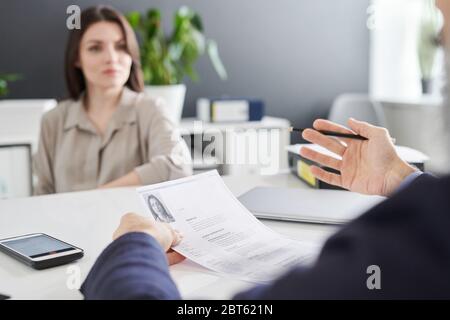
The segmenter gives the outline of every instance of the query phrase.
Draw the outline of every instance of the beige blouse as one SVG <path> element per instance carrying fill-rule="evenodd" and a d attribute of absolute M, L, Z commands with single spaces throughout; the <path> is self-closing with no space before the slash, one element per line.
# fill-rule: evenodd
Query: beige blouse
<path fill-rule="evenodd" d="M 178 178 L 192 174 L 192 166 L 190 153 L 184 141 L 180 136 L 174 124 L 167 115 L 164 100 L 151 98 L 142 93 L 137 93 L 125 87 L 118 107 L 109 123 L 104 135 L 99 134 L 85 112 L 82 101 L 64 100 L 54 109 L 45 114 L 42 120 L 38 150 L 34 158 L 34 169 L 38 179 L 35 195 L 92 189 L 126 175 L 134 169 L 140 178 L 143 185 L 155 183 Z"/>

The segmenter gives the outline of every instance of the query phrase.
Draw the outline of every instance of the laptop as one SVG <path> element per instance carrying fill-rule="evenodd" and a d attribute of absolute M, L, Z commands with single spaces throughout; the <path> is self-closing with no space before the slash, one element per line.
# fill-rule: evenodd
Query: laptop
<path fill-rule="evenodd" d="M 243 205 L 258 218 L 267 219 L 305 222 L 327 224 L 343 224 L 349 222 L 379 203 L 383 201 L 386 197 L 364 195 L 343 190 L 324 190 L 292 188 L 270 187 L 256 187 L 245 193 L 238 198 Z"/>

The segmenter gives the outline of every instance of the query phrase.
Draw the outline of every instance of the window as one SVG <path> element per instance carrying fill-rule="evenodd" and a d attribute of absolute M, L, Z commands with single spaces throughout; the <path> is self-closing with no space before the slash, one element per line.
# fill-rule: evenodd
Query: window
<path fill-rule="evenodd" d="M 367 11 L 368 15 L 367 25 L 371 31 L 370 70 L 370 92 L 376 99 L 385 100 L 415 100 L 422 97 L 421 73 L 418 56 L 418 43 L 421 20 L 429 4 L 429 0 L 373 0 Z M 430 93 L 431 96 L 439 98 L 444 79 L 443 50 L 439 49 L 434 63 Z"/>

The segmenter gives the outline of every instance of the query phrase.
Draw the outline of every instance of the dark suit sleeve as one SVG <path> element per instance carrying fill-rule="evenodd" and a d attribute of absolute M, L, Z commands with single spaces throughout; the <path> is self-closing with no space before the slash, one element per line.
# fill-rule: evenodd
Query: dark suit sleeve
<path fill-rule="evenodd" d="M 117 239 L 108 246 L 102 253 L 92 268 L 87 277 L 80 290 L 86 299 L 180 299 L 179 291 L 170 276 L 166 257 L 157 241 L 149 235 L 144 233 L 128 233 Z"/>
<path fill-rule="evenodd" d="M 450 298 L 450 283 L 448 274 L 450 269 L 450 178 L 438 180 L 426 175 L 422 175 L 406 188 L 344 227 L 327 241 L 314 265 L 310 268 L 295 268 L 271 284 L 254 288 L 236 295 L 235 299 L 373 299 Z M 92 269 L 81 289 L 86 299 L 179 299 L 180 295 L 169 274 L 165 256 L 157 242 L 151 237 L 142 233 L 130 233 L 116 240 L 103 252 Z M 380 268 L 380 289 L 369 289 L 368 284 L 372 275 L 367 268 L 374 265 Z"/>
<path fill-rule="evenodd" d="M 271 284 L 254 288 L 236 295 L 235 299 L 407 299 L 450 298 L 450 283 L 448 274 L 450 269 L 450 178 L 439 180 L 428 175 L 422 175 L 401 191 L 344 227 L 326 242 L 316 262 L 311 268 L 303 269 L 299 268 L 292 270 Z M 374 284 L 373 271 L 367 270 L 373 264 L 380 268 L 380 289 L 369 289 L 367 284 Z"/>

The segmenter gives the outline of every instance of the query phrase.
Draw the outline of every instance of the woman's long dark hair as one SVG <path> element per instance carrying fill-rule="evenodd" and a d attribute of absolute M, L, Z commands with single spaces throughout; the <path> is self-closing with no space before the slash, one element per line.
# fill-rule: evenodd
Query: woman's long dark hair
<path fill-rule="evenodd" d="M 111 7 L 102 5 L 91 7 L 82 11 L 80 19 L 81 25 L 81 29 L 71 29 L 65 53 L 65 75 L 66 83 L 70 98 L 78 100 L 81 94 L 86 88 L 86 83 L 81 69 L 75 65 L 79 55 L 80 44 L 82 37 L 88 28 L 93 24 L 102 21 L 117 23 L 120 27 L 124 35 L 126 46 L 126 50 L 132 59 L 132 64 L 129 78 L 125 85 L 134 91 L 139 92 L 143 91 L 144 87 L 143 76 L 140 64 L 139 46 L 135 35 L 131 27 L 125 17 L 116 10 Z"/>

